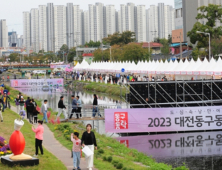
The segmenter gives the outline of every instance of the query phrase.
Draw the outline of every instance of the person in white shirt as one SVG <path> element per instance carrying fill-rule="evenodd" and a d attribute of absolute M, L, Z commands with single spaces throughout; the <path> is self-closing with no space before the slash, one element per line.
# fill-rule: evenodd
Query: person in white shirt
<path fill-rule="evenodd" d="M 47 116 L 47 112 L 48 108 L 47 104 L 47 100 L 44 100 L 44 102 L 41 107 L 41 113 L 43 113 L 43 120 L 41 121 L 44 121 L 45 119 L 46 123 L 48 123 Z"/>

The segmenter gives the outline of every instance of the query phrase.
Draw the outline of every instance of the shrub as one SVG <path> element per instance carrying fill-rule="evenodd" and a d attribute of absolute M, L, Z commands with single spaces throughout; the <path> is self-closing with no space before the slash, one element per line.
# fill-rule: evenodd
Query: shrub
<path fill-rule="evenodd" d="M 112 163 L 114 166 L 115 168 L 117 166 L 119 162 L 115 160 L 113 160 Z"/>
<path fill-rule="evenodd" d="M 109 156 L 107 159 L 108 162 L 112 162 L 113 159 L 112 156 Z"/>
<path fill-rule="evenodd" d="M 106 161 L 107 160 L 106 156 L 103 156 L 103 161 Z"/>
<path fill-rule="evenodd" d="M 99 149 L 98 151 L 101 155 L 102 153 L 103 155 L 104 151 L 103 149 Z"/>
<path fill-rule="evenodd" d="M 122 169 L 123 168 L 123 164 L 122 163 L 118 163 L 116 167 L 118 169 Z"/>
<path fill-rule="evenodd" d="M 128 170 L 125 166 L 122 170 Z"/>

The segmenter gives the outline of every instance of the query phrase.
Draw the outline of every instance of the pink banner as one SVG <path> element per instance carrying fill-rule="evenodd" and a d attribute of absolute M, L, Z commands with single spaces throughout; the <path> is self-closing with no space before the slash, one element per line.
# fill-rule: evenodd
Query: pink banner
<path fill-rule="evenodd" d="M 41 87 L 45 85 L 46 84 L 50 86 L 63 86 L 63 79 L 36 79 L 14 79 L 10 80 L 11 87 L 19 88 L 18 87 L 24 88 L 31 87 L 29 88 L 36 86 L 41 86 Z"/>
<path fill-rule="evenodd" d="M 65 68 L 70 67 L 70 64 L 66 64 L 68 65 L 50 65 L 50 68 Z"/>
<path fill-rule="evenodd" d="M 170 108 L 161 108 L 139 109 L 105 109 L 105 122 L 106 132 L 120 133 L 149 132 L 185 131 L 204 130 L 211 130 L 222 129 L 222 106 L 211 106 L 207 107 L 192 107 Z"/>

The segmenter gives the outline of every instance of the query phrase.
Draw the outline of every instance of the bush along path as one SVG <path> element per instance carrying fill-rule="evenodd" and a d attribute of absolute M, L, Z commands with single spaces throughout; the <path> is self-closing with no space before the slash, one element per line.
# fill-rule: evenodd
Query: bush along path
<path fill-rule="evenodd" d="M 95 153 L 94 158 L 94 163 L 95 167 L 99 170 L 114 170 L 118 169 L 125 170 L 189 170 L 184 166 L 173 168 L 169 165 L 162 163 L 158 163 L 152 158 L 134 149 L 127 148 L 125 145 L 121 144 L 113 138 L 98 134 L 94 128 L 94 131 L 97 139 L 98 149 Z M 49 144 L 44 143 L 47 141 L 43 142 L 44 147 L 54 154 L 58 159 L 63 160 L 62 162 L 65 164 L 68 169 L 71 169 L 72 165 L 71 153 L 72 143 L 70 140 L 70 134 L 76 131 L 80 133 L 80 138 L 81 140 L 81 135 L 85 130 L 85 125 L 81 123 L 76 122 L 72 123 L 63 123 L 51 121 L 52 122 L 44 125 L 45 129 L 45 135 L 47 135 L 44 140 L 49 140 Z M 14 96 L 20 92 L 15 89 L 10 88 L 10 94 Z M 51 113 L 51 120 L 55 120 L 55 115 L 58 113 L 50 109 Z M 84 158 L 82 158 L 81 161 L 83 165 L 82 166 L 83 168 L 86 164 L 84 162 Z M 42 115 L 38 115 L 38 119 L 42 119 Z M 37 101 L 38 105 L 41 106 L 41 101 Z M 28 96 L 24 95 L 25 99 Z M 65 160 L 62 159 L 63 155 Z M 64 156 L 62 152 L 65 152 Z M 85 170 L 87 169 L 81 168 Z"/>
<path fill-rule="evenodd" d="M 73 158 L 71 158 L 71 150 L 69 150 L 58 142 L 55 138 L 53 133 L 50 130 L 46 124 L 43 124 L 44 128 L 43 141 L 43 146 L 50 152 L 55 156 L 65 165 L 68 170 L 72 170 L 73 168 Z M 86 166 L 86 162 L 84 158 L 81 158 L 81 162 L 80 166 L 82 170 L 88 170 Z M 11 108 L 12 111 L 16 112 L 16 109 L 13 105 Z M 92 170 L 96 170 L 95 168 Z M 35 125 L 36 127 L 38 126 L 36 125 Z M 70 139 L 70 134 L 69 137 Z"/>

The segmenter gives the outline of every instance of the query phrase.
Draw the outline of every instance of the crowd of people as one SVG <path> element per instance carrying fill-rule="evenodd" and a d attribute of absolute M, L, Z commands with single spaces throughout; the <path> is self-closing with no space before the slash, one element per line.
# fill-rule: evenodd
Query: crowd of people
<path fill-rule="evenodd" d="M 33 126 L 32 126 L 32 130 L 35 134 L 35 153 L 34 157 L 38 157 L 39 153 L 39 148 L 42 156 L 43 154 L 43 146 L 42 148 L 43 139 L 44 127 L 43 125 L 44 119 L 46 123 L 48 123 L 47 116 L 47 112 L 49 108 L 47 103 L 49 102 L 45 99 L 41 107 L 40 112 L 37 111 L 37 104 L 33 98 L 32 100 L 29 96 L 25 101 L 21 93 L 19 93 L 14 101 L 16 106 L 16 110 L 19 115 L 23 114 L 23 112 L 26 112 L 27 118 L 31 124 L 33 124 L 33 117 L 34 119 L 34 123 L 38 123 L 37 129 Z M 71 134 L 71 140 L 73 143 L 72 153 L 73 155 L 73 162 L 74 170 L 81 170 L 80 166 L 81 156 L 81 149 L 82 147 L 86 147 L 91 150 L 92 153 L 94 153 L 94 149 L 97 149 L 97 146 L 95 134 L 91 131 L 92 129 L 92 125 L 87 123 L 86 130 L 82 135 L 82 137 L 83 138 L 79 139 L 79 133 L 77 132 Z M 72 111 L 69 118 L 71 119 L 74 113 L 78 119 L 82 117 L 81 110 L 81 101 L 79 96 L 75 96 L 73 95 L 71 96 L 72 100 Z M 0 101 L 3 105 L 0 105 L 0 117 L 3 123 L 3 119 L 2 112 L 8 107 L 6 101 L 10 99 L 9 95 L 9 91 L 5 88 L 3 92 L 4 93 L 1 98 L 0 96 Z M 64 97 L 62 95 L 58 103 L 59 113 L 58 111 L 57 117 L 60 117 L 61 113 L 63 113 L 65 117 L 65 119 L 69 119 L 66 112 L 66 108 L 67 109 L 63 102 Z M 98 106 L 97 95 L 95 94 L 94 93 L 93 108 L 93 112 L 92 114 L 94 118 L 99 107 Z M 90 170 L 92 170 L 93 166 L 93 154 L 92 154 L 87 157 L 86 156 L 87 168 Z M 37 114 L 40 114 L 38 113 L 43 113 L 43 120 L 36 120 L 38 119 Z M 26 105 L 26 111 L 24 110 Z M 2 111 L 1 113 L 1 109 L 2 107 Z"/>

